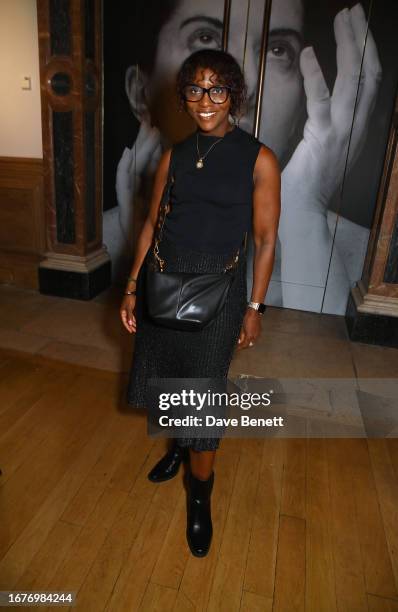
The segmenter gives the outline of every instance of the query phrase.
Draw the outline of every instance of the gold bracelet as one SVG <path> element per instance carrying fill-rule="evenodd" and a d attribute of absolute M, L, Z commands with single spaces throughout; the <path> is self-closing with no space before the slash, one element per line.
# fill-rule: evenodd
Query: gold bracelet
<path fill-rule="evenodd" d="M 128 276 L 128 282 L 135 282 L 136 284 L 137 280 L 137 279 L 131 276 Z"/>

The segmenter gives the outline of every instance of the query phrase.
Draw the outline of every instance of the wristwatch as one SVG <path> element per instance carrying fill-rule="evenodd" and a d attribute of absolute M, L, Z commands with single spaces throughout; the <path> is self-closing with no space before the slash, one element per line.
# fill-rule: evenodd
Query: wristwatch
<path fill-rule="evenodd" d="M 263 303 L 259 303 L 250 301 L 249 303 L 248 301 L 248 307 L 252 308 L 258 312 L 263 315 L 266 309 L 266 305 Z"/>

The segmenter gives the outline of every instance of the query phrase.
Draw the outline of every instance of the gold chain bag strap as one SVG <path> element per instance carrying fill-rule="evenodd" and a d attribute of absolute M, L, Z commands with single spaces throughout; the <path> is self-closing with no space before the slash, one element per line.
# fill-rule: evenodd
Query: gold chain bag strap
<path fill-rule="evenodd" d="M 172 148 L 167 180 L 161 199 L 157 226 L 155 232 L 153 253 L 154 257 L 154 263 L 146 266 L 146 299 L 148 314 L 155 323 L 162 326 L 187 331 L 199 331 L 209 325 L 221 311 L 225 304 L 238 262 L 240 247 L 221 273 L 202 273 L 166 272 L 166 261 L 159 254 L 159 244 L 162 238 L 164 224 L 166 216 L 170 209 L 170 196 L 172 187 L 175 181 L 174 170 L 174 150 Z"/>

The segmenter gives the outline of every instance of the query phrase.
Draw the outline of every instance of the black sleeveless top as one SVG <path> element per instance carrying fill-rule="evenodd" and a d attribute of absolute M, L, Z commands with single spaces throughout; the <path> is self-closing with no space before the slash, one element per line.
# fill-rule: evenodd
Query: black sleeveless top
<path fill-rule="evenodd" d="M 227 132 L 205 157 L 203 161 L 203 168 L 197 169 L 197 132 L 200 155 L 203 157 L 211 145 L 220 138 L 216 136 L 204 135 L 197 131 L 173 146 L 174 181 L 170 198 L 171 208 L 166 216 L 163 229 L 163 236 L 174 243 L 198 252 L 225 254 L 231 253 L 240 246 L 246 230 L 250 230 L 252 217 L 253 171 L 262 142 L 236 125 L 231 131 Z"/>

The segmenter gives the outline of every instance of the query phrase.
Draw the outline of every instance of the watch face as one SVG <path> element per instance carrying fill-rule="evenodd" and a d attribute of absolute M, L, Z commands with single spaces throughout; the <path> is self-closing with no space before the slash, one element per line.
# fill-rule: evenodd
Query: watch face
<path fill-rule="evenodd" d="M 258 311 L 262 314 L 264 313 L 266 309 L 266 305 L 262 303 L 260 303 L 258 307 Z"/>

